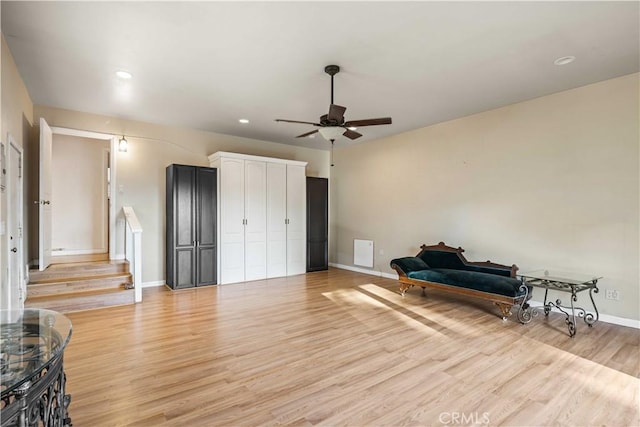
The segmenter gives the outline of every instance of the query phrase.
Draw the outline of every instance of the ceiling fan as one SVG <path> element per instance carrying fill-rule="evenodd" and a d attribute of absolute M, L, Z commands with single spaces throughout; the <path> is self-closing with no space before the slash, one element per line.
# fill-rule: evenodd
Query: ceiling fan
<path fill-rule="evenodd" d="M 344 116 L 346 107 L 334 104 L 333 89 L 333 81 L 334 75 L 340 71 L 340 67 L 336 65 L 326 65 L 324 71 L 331 76 L 331 102 L 328 113 L 320 117 L 319 123 L 281 119 L 276 119 L 277 122 L 282 122 L 304 124 L 311 125 L 320 128 L 299 135 L 295 138 L 307 137 L 318 132 L 327 140 L 333 142 L 338 136 L 342 135 L 352 140 L 355 140 L 363 135 L 355 131 L 357 127 L 392 124 L 392 120 L 390 117 L 345 121 Z"/>

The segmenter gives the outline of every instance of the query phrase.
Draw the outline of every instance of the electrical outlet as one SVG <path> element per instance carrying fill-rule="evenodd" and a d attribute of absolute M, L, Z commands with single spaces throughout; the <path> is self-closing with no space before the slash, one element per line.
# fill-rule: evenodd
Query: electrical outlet
<path fill-rule="evenodd" d="M 620 301 L 620 291 L 613 289 L 607 289 L 605 292 L 605 299 L 610 300 Z"/>

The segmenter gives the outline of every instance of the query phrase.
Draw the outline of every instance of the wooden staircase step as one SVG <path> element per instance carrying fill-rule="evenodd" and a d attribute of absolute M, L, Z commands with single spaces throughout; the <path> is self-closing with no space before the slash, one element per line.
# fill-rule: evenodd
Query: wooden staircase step
<path fill-rule="evenodd" d="M 31 298 L 27 298 L 25 305 L 26 308 L 41 308 L 48 309 L 64 313 L 123 305 L 134 304 L 134 289 L 109 289 L 105 290 L 103 289 L 95 291 L 90 291 L 72 294 L 63 294 L 52 296 Z"/>
<path fill-rule="evenodd" d="M 91 292 L 101 290 L 123 289 L 132 283 L 132 278 L 130 273 L 116 273 L 111 274 L 88 276 L 48 279 L 29 283 L 27 287 L 27 298 L 34 298 L 48 296 L 53 296 L 63 294 Z"/>
<path fill-rule="evenodd" d="M 27 298 L 24 305 L 29 308 L 44 308 L 62 312 L 68 312 L 107 307 L 119 305 L 134 304 L 134 289 L 126 289 L 132 282 L 132 277 L 129 271 L 129 263 L 125 260 L 95 260 L 79 258 L 74 258 L 72 262 L 51 264 L 45 271 L 31 270 L 27 290 Z"/>
<path fill-rule="evenodd" d="M 76 263 L 56 264 L 50 265 L 45 271 L 29 270 L 29 283 L 38 283 L 50 281 L 53 279 L 65 279 L 73 277 L 85 277 L 95 275 L 103 275 L 121 273 L 129 273 L 129 263 L 125 260 L 117 260 L 113 261 L 83 262 Z"/>

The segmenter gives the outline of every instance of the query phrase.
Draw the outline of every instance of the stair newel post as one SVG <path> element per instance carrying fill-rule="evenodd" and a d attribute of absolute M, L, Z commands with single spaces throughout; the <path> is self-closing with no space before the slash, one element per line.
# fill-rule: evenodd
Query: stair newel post
<path fill-rule="evenodd" d="M 141 266 L 142 254 L 142 247 L 141 242 L 142 232 L 142 228 L 132 207 L 123 207 L 123 213 L 125 217 L 125 258 L 129 261 L 131 270 L 134 290 L 134 299 L 136 303 L 142 301 L 142 270 Z"/>

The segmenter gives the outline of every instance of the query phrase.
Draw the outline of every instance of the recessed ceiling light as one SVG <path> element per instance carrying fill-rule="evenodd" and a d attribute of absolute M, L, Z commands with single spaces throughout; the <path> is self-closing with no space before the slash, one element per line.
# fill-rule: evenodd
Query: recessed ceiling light
<path fill-rule="evenodd" d="M 574 56 L 565 56 L 563 57 L 557 58 L 554 62 L 555 65 L 565 65 L 570 63 L 574 61 L 577 58 Z"/>
<path fill-rule="evenodd" d="M 238 121 L 243 124 L 248 124 L 249 122 L 249 120 L 247 119 L 239 119 Z"/>
<path fill-rule="evenodd" d="M 122 79 L 130 79 L 132 78 L 132 74 L 128 72 L 123 70 L 120 70 L 116 72 L 116 76 Z"/>

